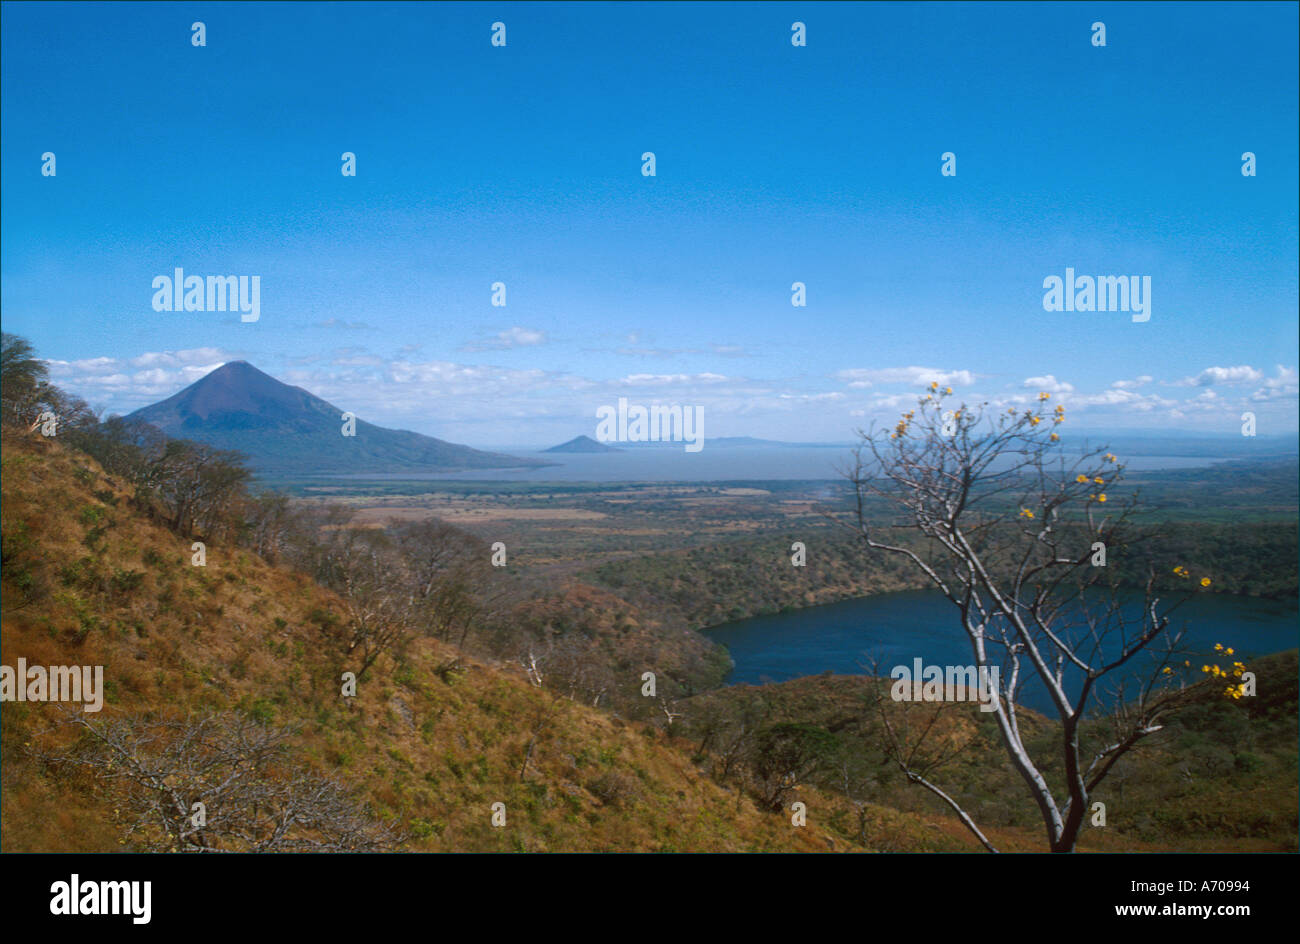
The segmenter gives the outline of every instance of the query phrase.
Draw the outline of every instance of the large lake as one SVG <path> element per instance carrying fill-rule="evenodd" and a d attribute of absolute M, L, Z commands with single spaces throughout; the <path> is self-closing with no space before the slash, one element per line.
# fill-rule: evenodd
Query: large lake
<path fill-rule="evenodd" d="M 497 449 L 517 456 L 545 461 L 555 464 L 530 469 L 480 470 L 434 473 L 401 473 L 328 476 L 333 479 L 380 481 L 391 480 L 414 481 L 462 480 L 516 482 L 691 482 L 755 480 L 843 480 L 843 471 L 851 465 L 852 455 L 848 446 L 776 448 L 760 447 L 708 447 L 697 453 L 687 453 L 681 448 L 628 448 L 621 452 L 598 454 L 563 454 Z M 1128 468 L 1134 471 L 1207 467 L 1221 461 L 1223 457 L 1141 455 L 1124 457 Z"/>
<path fill-rule="evenodd" d="M 973 661 L 970 646 L 957 621 L 957 609 L 937 591 L 911 591 L 886 594 L 732 622 L 706 630 L 705 634 L 728 649 L 736 665 L 726 681 L 730 684 L 778 682 L 828 671 L 838 674 L 868 674 L 863 667 L 874 659 L 885 676 L 894 665 L 911 665 L 918 656 L 927 665 L 968 665 Z M 1278 601 L 1204 593 L 1185 601 L 1174 614 L 1174 626 L 1187 626 L 1183 644 L 1199 652 L 1210 652 L 1215 642 L 1234 647 L 1240 661 L 1297 647 L 1297 601 Z M 1040 710 L 1048 709 L 1046 694 L 1037 684 L 1025 687 L 1023 703 Z M 1196 678 L 1205 659 L 1194 660 Z"/>

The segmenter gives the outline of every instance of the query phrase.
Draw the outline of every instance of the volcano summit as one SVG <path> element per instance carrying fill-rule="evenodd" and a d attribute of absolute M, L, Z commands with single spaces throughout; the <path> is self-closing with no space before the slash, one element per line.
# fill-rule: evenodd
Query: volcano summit
<path fill-rule="evenodd" d="M 464 470 L 531 468 L 549 463 L 477 450 L 410 431 L 389 429 L 355 419 L 355 435 L 343 436 L 345 411 L 299 387 L 286 385 L 244 361 L 228 362 L 167 399 L 133 412 L 126 418 L 146 422 L 172 437 L 194 440 L 247 454 L 251 468 L 262 474 L 370 474 L 454 472 Z"/>

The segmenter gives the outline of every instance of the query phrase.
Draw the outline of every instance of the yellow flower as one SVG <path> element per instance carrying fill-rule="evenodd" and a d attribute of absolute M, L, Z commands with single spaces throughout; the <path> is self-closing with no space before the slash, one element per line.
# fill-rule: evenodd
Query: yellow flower
<path fill-rule="evenodd" d="M 1054 442 L 1059 441 L 1059 435 L 1056 433 L 1051 433 L 1050 440 Z"/>
<path fill-rule="evenodd" d="M 1116 458 L 1114 454 L 1109 453 L 1104 457 L 1106 461 L 1112 462 L 1116 462 Z"/>
<path fill-rule="evenodd" d="M 1079 474 L 1076 478 L 1076 483 L 1088 483 L 1088 477 L 1083 474 Z"/>
<path fill-rule="evenodd" d="M 1034 513 L 1028 509 L 1022 508 L 1020 513 L 1020 517 L 1030 519 L 1034 518 Z"/>
<path fill-rule="evenodd" d="M 1040 422 L 1040 418 L 1036 416 L 1031 416 L 1030 419 L 1031 425 L 1036 425 Z"/>
<path fill-rule="evenodd" d="M 929 389 L 933 391 L 937 390 L 938 386 L 937 382 L 932 382 Z"/>
<path fill-rule="evenodd" d="M 944 392 L 947 396 L 952 394 L 952 389 L 950 386 L 945 388 Z"/>
<path fill-rule="evenodd" d="M 1107 497 L 1105 493 L 1100 493 L 1097 497 L 1098 501 L 1103 503 L 1107 501 Z"/>
<path fill-rule="evenodd" d="M 1171 674 L 1172 670 L 1169 666 L 1165 666 L 1163 669 L 1163 674 Z"/>
<path fill-rule="evenodd" d="M 1051 394 L 1047 392 L 1040 392 L 1037 398 L 1041 401 L 1044 401 L 1050 398 Z"/>
<path fill-rule="evenodd" d="M 1211 670 L 1210 669 L 1208 665 L 1203 665 L 1202 667 L 1202 671 L 1203 673 L 1207 673 Z"/>
<path fill-rule="evenodd" d="M 1207 577 L 1203 577 L 1200 582 L 1201 587 L 1207 587 L 1211 585 L 1211 579 Z M 1228 650 L 1230 655 L 1231 651 L 1232 650 Z"/>
<path fill-rule="evenodd" d="M 1093 481 L 1097 484 L 1104 484 L 1104 479 L 1099 476 L 1098 477 L 1094 477 Z"/>
<path fill-rule="evenodd" d="M 1222 650 L 1224 648 L 1221 643 L 1217 643 L 1213 646 L 1215 650 L 1218 651 Z"/>

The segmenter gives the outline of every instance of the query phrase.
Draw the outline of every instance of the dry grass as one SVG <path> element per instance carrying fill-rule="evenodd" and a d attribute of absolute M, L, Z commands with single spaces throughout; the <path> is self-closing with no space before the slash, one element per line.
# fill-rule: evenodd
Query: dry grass
<path fill-rule="evenodd" d="M 412 850 L 828 850 L 837 842 L 814 822 L 799 829 L 702 776 L 686 755 L 651 726 L 621 720 L 535 689 L 509 667 L 477 662 L 432 639 L 419 638 L 401 660 L 385 659 L 360 683 L 356 699 L 339 696 L 339 677 L 352 666 L 324 625 L 343 616 L 338 600 L 299 574 L 276 568 L 237 547 L 208 546 L 207 567 L 191 567 L 189 543 L 130 510 L 128 493 L 90 461 L 55 444 L 5 436 L 3 467 L 3 519 L 6 553 L 0 638 L 7 662 L 104 665 L 108 694 L 104 713 L 169 714 L 237 707 L 278 723 L 300 725 L 294 745 L 301 763 L 360 784 L 379 815 L 399 820 L 416 835 Z M 4 851 L 103 851 L 119 849 L 117 816 L 89 781 L 58 779 L 35 762 L 25 748 L 53 719 L 50 705 L 4 703 L 2 754 L 5 774 L 0 804 Z M 551 710 L 524 779 L 519 772 L 534 717 Z M 15 580 L 21 574 L 45 589 L 26 601 Z M 508 826 L 491 827 L 490 805 L 506 802 Z M 466 671 L 439 675 L 439 667 L 458 658 Z M 26 549 L 10 539 L 24 533 L 32 542 Z"/>

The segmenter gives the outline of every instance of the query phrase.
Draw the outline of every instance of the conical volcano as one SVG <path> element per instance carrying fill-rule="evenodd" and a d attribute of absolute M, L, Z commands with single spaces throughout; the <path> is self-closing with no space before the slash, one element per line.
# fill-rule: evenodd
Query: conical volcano
<path fill-rule="evenodd" d="M 207 443 L 222 449 L 235 449 L 249 456 L 249 464 L 256 472 L 280 474 L 339 474 L 445 472 L 481 469 L 527 468 L 548 464 L 540 461 L 481 451 L 410 431 L 389 429 L 356 419 L 354 436 L 343 436 L 343 410 L 299 387 L 283 383 L 242 360 L 224 364 L 167 399 L 131 413 L 128 418 L 149 423 L 170 436 Z"/>

